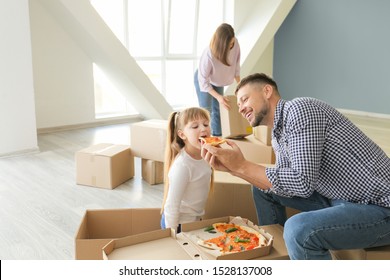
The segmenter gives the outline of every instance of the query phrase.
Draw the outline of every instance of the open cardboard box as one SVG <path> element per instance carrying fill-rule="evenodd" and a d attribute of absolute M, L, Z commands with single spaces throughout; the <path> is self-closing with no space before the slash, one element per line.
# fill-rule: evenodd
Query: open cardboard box
<path fill-rule="evenodd" d="M 113 239 L 139 234 L 160 229 L 160 221 L 161 217 L 160 212 L 160 208 L 134 208 L 130 209 L 110 209 L 88 210 L 85 212 L 75 237 L 75 258 L 79 260 L 102 260 L 102 248 Z"/>
<path fill-rule="evenodd" d="M 272 235 L 257 227 L 251 222 L 244 219 L 249 226 L 256 228 L 259 232 L 265 236 L 268 242 L 266 246 L 247 251 L 216 256 L 207 252 L 207 250 L 198 245 L 190 233 L 207 227 L 214 223 L 221 222 L 230 222 L 234 217 L 225 217 L 199 221 L 182 225 L 182 232 L 176 235 L 171 229 L 159 230 L 138 235 L 130 236 L 113 240 L 103 247 L 103 259 L 135 259 L 139 260 L 144 259 L 173 259 L 177 260 L 196 259 L 238 260 L 258 258 L 270 254 L 274 239 Z"/>

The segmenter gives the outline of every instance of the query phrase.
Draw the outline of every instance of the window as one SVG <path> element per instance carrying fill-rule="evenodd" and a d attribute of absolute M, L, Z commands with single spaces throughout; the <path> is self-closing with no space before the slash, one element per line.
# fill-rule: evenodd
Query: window
<path fill-rule="evenodd" d="M 110 81 L 106 76 L 102 70 L 95 64 L 93 66 L 93 71 L 95 83 L 95 114 L 96 118 L 113 117 L 135 114 L 137 114 L 137 112 L 120 92 L 116 88 Z"/>
<path fill-rule="evenodd" d="M 122 0 L 91 0 L 91 3 L 132 55 L 143 70 L 172 107 L 176 108 L 180 107 L 197 106 L 198 104 L 192 77 L 197 67 L 199 57 L 209 42 L 214 31 L 224 20 L 224 0 L 144 0 L 140 1 Z"/>

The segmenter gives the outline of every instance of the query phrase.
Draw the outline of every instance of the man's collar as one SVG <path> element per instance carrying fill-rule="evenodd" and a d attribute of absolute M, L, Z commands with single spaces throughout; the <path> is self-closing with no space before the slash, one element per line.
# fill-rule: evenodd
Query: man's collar
<path fill-rule="evenodd" d="M 280 99 L 277 104 L 275 111 L 274 118 L 274 128 L 280 127 L 282 125 L 283 119 L 283 109 L 286 102 L 286 100 Z"/>

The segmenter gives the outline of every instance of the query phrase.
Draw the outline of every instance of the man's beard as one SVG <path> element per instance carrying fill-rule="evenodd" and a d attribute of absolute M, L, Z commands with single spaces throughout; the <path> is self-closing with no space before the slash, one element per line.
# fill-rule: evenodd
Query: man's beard
<path fill-rule="evenodd" d="M 268 112 L 268 109 L 265 107 L 263 107 L 261 111 L 257 114 L 256 113 L 255 118 L 252 124 L 250 125 L 253 127 L 255 127 L 261 125 Z"/>

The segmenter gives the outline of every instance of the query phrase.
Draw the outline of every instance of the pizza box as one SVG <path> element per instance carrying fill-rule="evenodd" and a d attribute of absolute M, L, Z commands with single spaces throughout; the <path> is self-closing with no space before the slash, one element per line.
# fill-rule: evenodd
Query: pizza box
<path fill-rule="evenodd" d="M 184 224 L 182 226 L 182 233 L 179 234 L 183 235 L 194 245 L 199 248 L 206 254 L 203 258 L 206 259 L 229 260 L 245 260 L 258 258 L 264 256 L 269 255 L 274 241 L 274 237 L 267 232 L 262 229 L 254 224 L 249 220 L 238 217 L 229 216 L 225 217 L 205 220 Z M 215 250 L 210 250 L 201 246 L 197 245 L 198 238 L 207 239 L 216 237 L 216 235 L 205 232 L 204 229 L 210 226 L 215 223 L 232 223 L 231 222 L 240 225 L 240 222 L 245 225 L 249 227 L 254 229 L 264 236 L 267 240 L 266 246 L 253 249 L 253 250 L 244 251 L 221 255 L 217 254 Z"/>
<path fill-rule="evenodd" d="M 164 229 L 137 235 L 135 235 L 113 240 L 103 247 L 103 260 L 157 260 L 187 260 L 202 259 L 202 253 L 195 247 L 191 246 L 187 240 L 182 236 L 176 235 L 174 229 Z"/>
<path fill-rule="evenodd" d="M 198 245 L 194 237 L 197 231 L 202 230 L 212 224 L 219 222 L 230 222 L 234 217 L 227 217 L 205 220 L 182 225 L 182 232 L 176 235 L 173 229 L 158 230 L 137 235 L 128 236 L 123 238 L 119 238 L 111 241 L 102 249 L 103 259 L 108 260 L 120 259 L 153 260 L 241 260 L 257 258 L 265 256 L 269 254 L 271 250 L 273 242 L 273 236 L 267 232 L 257 227 L 257 230 L 267 238 L 267 246 L 258 248 L 248 251 L 217 256 L 208 252 L 209 250 Z M 250 221 L 243 219 L 251 226 L 256 227 Z"/>

